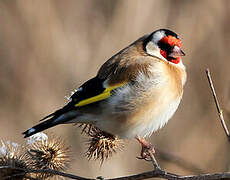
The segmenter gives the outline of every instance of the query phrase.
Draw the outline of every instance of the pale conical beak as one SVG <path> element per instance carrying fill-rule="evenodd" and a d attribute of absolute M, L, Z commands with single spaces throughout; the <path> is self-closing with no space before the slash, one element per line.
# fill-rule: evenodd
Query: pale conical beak
<path fill-rule="evenodd" d="M 178 46 L 174 46 L 173 50 L 172 51 L 169 55 L 170 57 L 174 57 L 185 56 L 185 54 Z"/>

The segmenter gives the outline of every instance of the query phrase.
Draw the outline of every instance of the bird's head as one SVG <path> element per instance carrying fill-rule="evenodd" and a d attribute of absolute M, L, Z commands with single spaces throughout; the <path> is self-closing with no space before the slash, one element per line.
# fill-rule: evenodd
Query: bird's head
<path fill-rule="evenodd" d="M 168 61 L 172 63 L 177 64 L 181 62 L 181 56 L 185 56 L 185 54 L 182 50 L 181 40 L 179 38 L 177 34 L 169 30 L 165 29 L 160 29 L 156 31 L 155 31 L 146 37 L 143 44 L 145 50 L 147 54 L 154 56 L 155 56 L 162 59 L 162 57 Z"/>

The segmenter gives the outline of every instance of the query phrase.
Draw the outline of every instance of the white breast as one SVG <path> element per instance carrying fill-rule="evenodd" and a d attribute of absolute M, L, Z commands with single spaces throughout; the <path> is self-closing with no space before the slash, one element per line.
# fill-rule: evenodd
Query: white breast
<path fill-rule="evenodd" d="M 122 138 L 126 138 L 130 139 L 138 136 L 143 137 L 149 136 L 155 131 L 163 127 L 173 115 L 177 109 L 180 103 L 181 97 L 173 100 L 163 94 L 163 96 L 159 97 L 155 100 L 153 96 L 153 103 L 146 106 L 141 107 L 140 105 L 138 109 L 132 109 L 135 111 L 121 112 L 120 105 L 117 105 L 118 109 L 114 111 L 102 121 L 99 121 L 97 125 L 102 129 L 113 134 L 115 134 Z M 124 116 L 121 115 L 124 114 Z"/>
<path fill-rule="evenodd" d="M 151 134 L 164 126 L 173 115 L 177 109 L 179 105 L 181 98 L 178 99 L 169 103 L 163 107 L 161 111 L 156 112 L 156 110 L 152 109 L 150 109 L 144 113 L 143 112 L 142 117 L 138 116 L 137 119 L 138 117 L 140 123 L 138 123 L 134 124 L 132 128 L 131 128 L 126 132 L 120 135 L 126 138 L 132 138 L 137 136 L 142 137 L 151 136 Z"/>

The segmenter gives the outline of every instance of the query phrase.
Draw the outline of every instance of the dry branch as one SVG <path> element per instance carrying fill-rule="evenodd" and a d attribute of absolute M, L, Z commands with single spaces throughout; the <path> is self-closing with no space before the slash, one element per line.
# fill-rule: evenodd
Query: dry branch
<path fill-rule="evenodd" d="M 194 175 L 182 176 L 165 171 L 159 168 L 158 168 L 151 171 L 150 171 L 134 175 L 121 177 L 108 179 L 106 180 L 140 180 L 152 178 L 160 178 L 172 180 L 178 180 L 176 179 L 187 180 L 210 180 L 221 179 L 230 178 L 230 174 L 229 172 L 217 173 L 210 173 L 206 174 Z M 83 177 L 71 174 L 53 170 L 49 169 L 40 170 L 30 169 L 25 169 L 13 167 L 5 166 L 1 166 L 0 169 L 7 168 L 11 168 L 23 171 L 26 173 L 47 173 L 55 175 L 58 175 L 62 177 L 66 177 L 71 179 L 82 180 L 94 180 L 103 179 L 105 178 L 99 177 L 94 179 L 88 178 Z M 29 175 L 28 178 L 29 179 L 30 179 Z"/>
<path fill-rule="evenodd" d="M 206 73 L 208 80 L 212 93 L 214 100 L 217 110 L 219 118 L 221 122 L 223 128 L 228 139 L 229 142 L 230 140 L 230 136 L 227 126 L 226 126 L 223 114 L 223 110 L 221 108 L 219 104 L 219 101 L 218 101 L 214 86 L 212 80 L 211 75 L 209 69 L 206 69 Z"/>

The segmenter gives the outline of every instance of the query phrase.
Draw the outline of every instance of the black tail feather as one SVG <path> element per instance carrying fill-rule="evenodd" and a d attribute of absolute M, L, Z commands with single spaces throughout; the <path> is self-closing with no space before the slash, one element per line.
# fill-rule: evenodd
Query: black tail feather
<path fill-rule="evenodd" d="M 49 119 L 36 125 L 21 134 L 24 134 L 24 138 L 28 137 L 32 135 L 47 129 L 57 125 L 59 124 L 63 124 L 67 121 L 74 118 L 75 117 L 77 113 L 70 110 L 73 110 L 72 105 L 71 103 L 67 104 L 67 105 L 51 114 L 50 114 L 42 119 L 41 120 L 41 121 L 46 119 L 49 118 L 51 119 Z"/>
<path fill-rule="evenodd" d="M 70 101 L 67 105 L 60 109 L 59 109 L 52 113 L 46 116 L 39 121 L 42 121 L 49 118 L 56 117 L 56 118 L 65 113 L 71 110 L 72 110 L 73 106 L 73 103 L 71 102 Z"/>
<path fill-rule="evenodd" d="M 24 138 L 31 136 L 37 133 L 52 127 L 56 125 L 61 124 L 56 121 L 56 124 L 55 121 L 54 117 L 52 118 L 41 123 L 36 125 L 24 132 L 21 134 L 24 134 Z"/>
<path fill-rule="evenodd" d="M 55 115 L 56 112 L 52 113 L 48 115 L 41 119 L 39 120 L 42 121 L 51 117 Z"/>

